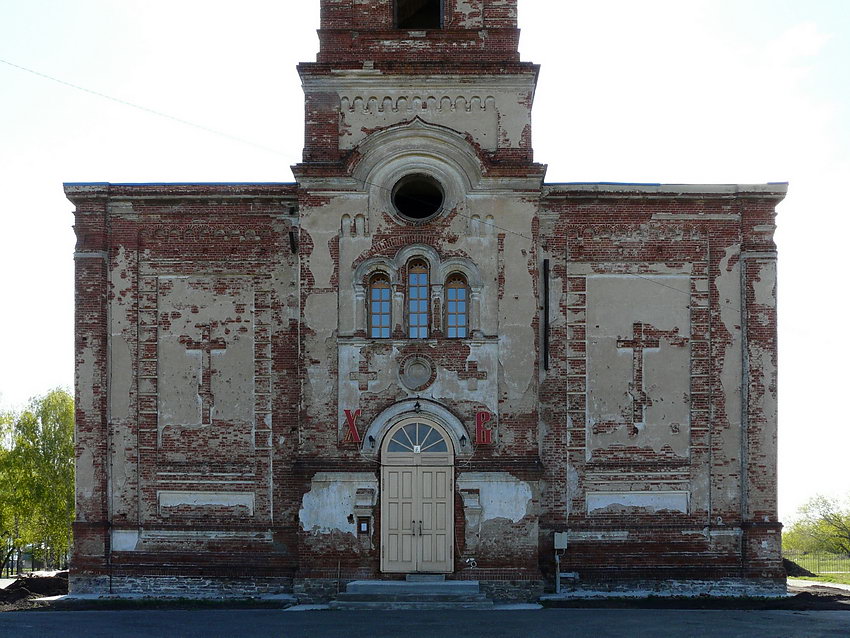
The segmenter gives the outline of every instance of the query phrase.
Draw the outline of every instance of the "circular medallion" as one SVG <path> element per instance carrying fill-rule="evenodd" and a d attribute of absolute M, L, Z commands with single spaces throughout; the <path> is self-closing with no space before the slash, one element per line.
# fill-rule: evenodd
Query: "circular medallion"
<path fill-rule="evenodd" d="M 415 391 L 421 390 L 431 385 L 434 375 L 434 368 L 432 362 L 428 359 L 420 355 L 413 355 L 402 360 L 399 371 L 399 377 L 402 384 L 410 390 Z"/>

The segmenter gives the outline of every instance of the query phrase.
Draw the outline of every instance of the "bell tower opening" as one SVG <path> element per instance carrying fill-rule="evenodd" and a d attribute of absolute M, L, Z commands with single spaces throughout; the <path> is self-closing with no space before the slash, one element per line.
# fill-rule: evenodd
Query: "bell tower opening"
<path fill-rule="evenodd" d="M 396 28 L 401 29 L 442 29 L 442 0 L 396 0 L 395 10 Z"/>

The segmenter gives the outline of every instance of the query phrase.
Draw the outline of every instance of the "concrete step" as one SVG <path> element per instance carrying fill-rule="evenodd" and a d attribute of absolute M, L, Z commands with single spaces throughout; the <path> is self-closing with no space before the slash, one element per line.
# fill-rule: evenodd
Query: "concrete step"
<path fill-rule="evenodd" d="M 407 593 L 414 594 L 461 594 L 466 595 L 480 593 L 479 581 L 443 581 L 439 582 L 429 581 L 422 582 L 412 581 L 395 581 L 365 580 L 363 581 L 354 581 L 348 584 L 346 589 L 346 593 L 375 594 L 403 594 Z"/>
<path fill-rule="evenodd" d="M 422 601 L 435 602 L 488 602 L 487 597 L 483 594 L 443 594 L 435 593 L 421 594 L 401 593 L 371 594 L 340 592 L 335 600 L 342 601 L 361 602 L 365 601 L 386 602 L 418 602 Z"/>
<path fill-rule="evenodd" d="M 449 581 L 430 578 L 422 580 L 416 578 L 411 580 L 399 581 L 354 581 L 348 584 L 345 592 L 341 592 L 330 604 L 330 609 L 361 610 L 430 610 L 453 609 L 493 609 L 493 604 L 480 590 L 479 581 Z"/>
<path fill-rule="evenodd" d="M 445 574 L 406 574 L 406 582 L 445 582 Z"/>

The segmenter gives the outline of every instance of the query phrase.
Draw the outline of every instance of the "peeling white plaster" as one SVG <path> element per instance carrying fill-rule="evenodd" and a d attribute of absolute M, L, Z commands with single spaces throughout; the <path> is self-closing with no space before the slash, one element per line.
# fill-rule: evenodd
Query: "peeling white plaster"
<path fill-rule="evenodd" d="M 216 492 L 184 491 L 158 491 L 158 502 L 160 513 L 164 513 L 168 508 L 187 507 L 228 507 L 232 508 L 243 507 L 247 509 L 250 516 L 254 515 L 254 504 L 255 496 L 253 492 Z"/>
<path fill-rule="evenodd" d="M 776 270 L 775 263 L 761 263 L 759 270 L 758 275 L 753 284 L 755 300 L 756 304 L 773 308 L 776 304 L 775 292 L 776 288 Z"/>
<path fill-rule="evenodd" d="M 111 543 L 111 547 L 112 551 L 124 552 L 127 551 L 135 551 L 139 538 L 139 530 L 112 530 Z"/>
<path fill-rule="evenodd" d="M 662 511 L 673 511 L 688 513 L 689 491 L 630 491 L 628 492 L 591 492 L 586 495 L 588 514 L 611 508 L 620 508 L 639 509 L 650 513 Z"/>
<path fill-rule="evenodd" d="M 357 489 L 373 489 L 377 494 L 378 484 L 376 477 L 369 473 L 319 472 L 312 479 L 310 492 L 305 493 L 299 513 L 300 526 L 303 530 L 321 533 L 329 533 L 335 531 L 356 535 L 356 523 L 353 515 L 357 499 Z"/>
<path fill-rule="evenodd" d="M 465 472 L 458 475 L 457 484 L 459 490 L 478 490 L 482 522 L 500 518 L 508 519 L 515 523 L 527 516 L 532 497 L 532 490 L 528 483 L 517 479 L 508 473 L 504 472 Z"/>

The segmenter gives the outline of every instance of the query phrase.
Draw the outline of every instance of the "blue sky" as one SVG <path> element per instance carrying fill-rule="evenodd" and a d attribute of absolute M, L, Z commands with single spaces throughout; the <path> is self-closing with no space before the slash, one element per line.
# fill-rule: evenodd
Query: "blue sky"
<path fill-rule="evenodd" d="M 589 2 L 520 0 L 523 58 L 543 65 L 534 114 L 536 159 L 549 165 L 547 181 L 739 182 L 791 181 L 789 196 L 779 209 L 777 240 L 780 250 L 780 512 L 787 521 L 801 502 L 814 493 L 850 492 L 850 475 L 844 468 L 850 443 L 850 420 L 844 400 L 850 375 L 844 254 L 850 230 L 846 189 L 850 181 L 850 2 L 819 0 L 675 0 Z M 73 269 L 72 207 L 60 189 L 65 181 L 292 181 L 289 166 L 299 160 L 302 137 L 302 96 L 295 63 L 313 59 L 317 48 L 318 1 L 245 0 L 238 5 L 220 0 L 0 0 L 0 59 L 250 141 L 242 143 L 84 93 L 0 63 L 0 376 L 0 407 L 20 406 L 31 396 L 54 386 L 72 385 Z"/>

